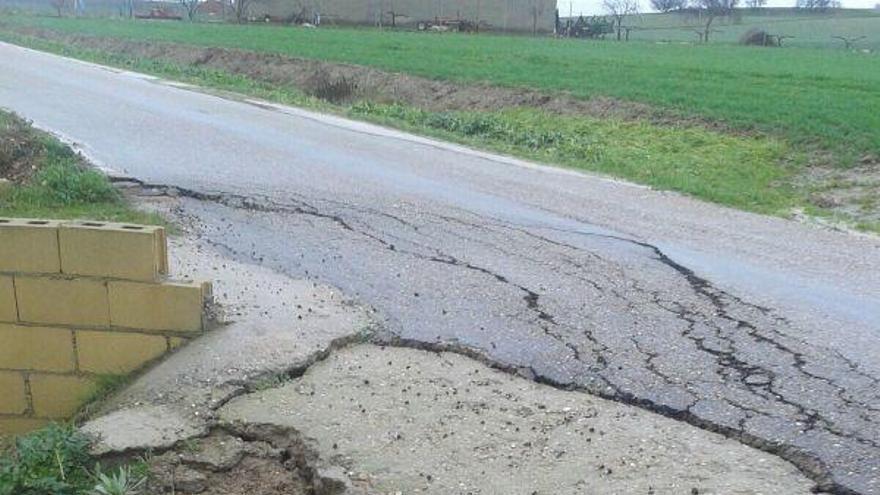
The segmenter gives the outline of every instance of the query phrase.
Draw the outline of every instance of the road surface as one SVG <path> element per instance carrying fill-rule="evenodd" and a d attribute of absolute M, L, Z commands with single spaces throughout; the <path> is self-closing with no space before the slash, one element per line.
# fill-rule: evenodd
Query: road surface
<path fill-rule="evenodd" d="M 736 211 L 616 181 L 477 152 L 365 124 L 242 99 L 223 98 L 145 77 L 0 44 L 0 104 L 79 144 L 96 162 L 149 183 L 176 186 L 185 194 L 184 208 L 202 227 L 204 237 L 237 258 L 333 285 L 379 312 L 389 339 L 404 345 L 474 351 L 489 361 L 550 384 L 586 390 L 717 431 L 788 459 L 818 481 L 821 488 L 839 493 L 880 494 L 880 244 L 879 240 Z"/>

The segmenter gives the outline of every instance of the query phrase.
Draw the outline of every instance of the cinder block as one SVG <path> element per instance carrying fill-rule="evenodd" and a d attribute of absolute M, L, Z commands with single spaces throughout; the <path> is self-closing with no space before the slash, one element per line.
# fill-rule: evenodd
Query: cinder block
<path fill-rule="evenodd" d="M 110 304 L 110 320 L 112 326 L 157 331 L 170 331 L 197 332 L 203 330 L 203 317 L 205 302 L 210 299 L 211 289 L 210 283 L 175 283 L 149 284 L 132 282 L 112 281 L 108 283 Z"/>
<path fill-rule="evenodd" d="M 75 376 L 32 374 L 29 379 L 34 415 L 41 418 L 66 419 L 72 416 L 97 390 L 97 386 L 94 380 L 87 378 Z"/>
<path fill-rule="evenodd" d="M 37 327 L 27 327 L 8 324 L 0 324 L 0 368 L 62 372 L 73 371 L 75 367 L 72 331 L 64 329 Z"/>
<path fill-rule="evenodd" d="M 23 414 L 27 411 L 28 407 L 25 391 L 24 379 L 21 373 L 13 372 L 0 372 L 0 403 L 0 414 L 10 414 L 19 415 Z"/>
<path fill-rule="evenodd" d="M 56 277 L 37 277 L 15 276 L 15 284 L 18 306 L 19 321 L 42 324 L 47 324 L 98 326 L 105 327 L 109 325 L 109 312 L 106 282 L 92 279 L 83 279 Z"/>
<path fill-rule="evenodd" d="M 148 362 L 165 354 L 168 349 L 166 338 L 158 335 L 149 335 L 130 333 L 90 331 L 76 331 L 77 351 L 80 371 L 99 374 L 124 374 L 138 369 Z"/>
<path fill-rule="evenodd" d="M 0 418 L 0 436 L 14 436 L 28 433 L 46 426 L 50 421 L 46 419 L 27 418 L 21 417 L 23 418 Z"/>
<path fill-rule="evenodd" d="M 60 222 L 51 220 L 0 218 L 0 272 L 56 273 L 60 272 L 60 258 L 58 244 L 58 229 Z"/>
<path fill-rule="evenodd" d="M 17 308 L 12 276 L 0 276 L 0 322 L 13 322 L 17 321 Z"/>
<path fill-rule="evenodd" d="M 61 269 L 64 274 L 116 278 L 140 281 L 158 281 L 161 276 L 167 274 L 168 265 L 165 232 L 163 227 L 95 222 L 72 222 L 60 225 L 59 234 Z"/>

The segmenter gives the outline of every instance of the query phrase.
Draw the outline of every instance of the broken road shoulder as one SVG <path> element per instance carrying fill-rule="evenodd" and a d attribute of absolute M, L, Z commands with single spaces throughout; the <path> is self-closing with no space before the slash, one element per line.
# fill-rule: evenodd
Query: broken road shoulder
<path fill-rule="evenodd" d="M 184 348 L 142 376 L 104 406 L 100 416 L 86 423 L 82 430 L 98 438 L 94 452 L 107 457 L 152 453 L 155 493 L 199 493 L 217 486 L 226 486 L 224 493 L 416 493 L 496 493 L 499 487 L 528 487 L 541 493 L 581 493 L 585 488 L 644 493 L 677 493 L 695 488 L 700 493 L 730 493 L 738 490 L 780 493 L 808 493 L 813 483 L 786 462 L 710 432 L 630 406 L 572 391 L 564 391 L 498 370 L 469 357 L 413 344 L 417 349 L 368 343 L 377 325 L 369 309 L 358 306 L 333 289 L 302 280 L 294 280 L 264 267 L 240 263 L 199 237 L 198 221 L 177 208 L 175 198 L 157 197 L 149 201 L 175 213 L 187 234 L 171 241 L 175 271 L 187 276 L 207 276 L 215 280 L 216 297 L 223 307 L 227 324 Z"/>

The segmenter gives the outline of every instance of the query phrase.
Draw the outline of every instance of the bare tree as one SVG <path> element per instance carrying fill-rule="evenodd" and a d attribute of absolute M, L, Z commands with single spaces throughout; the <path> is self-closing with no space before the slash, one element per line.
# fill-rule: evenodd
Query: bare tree
<path fill-rule="evenodd" d="M 190 20 L 190 22 L 196 20 L 196 14 L 198 13 L 201 0 L 177 0 L 180 4 L 180 5 L 186 13 L 186 18 Z"/>
<path fill-rule="evenodd" d="M 830 9 L 840 8 L 840 2 L 836 0 L 797 0 L 796 4 L 796 8 L 801 9 L 823 12 Z"/>
<path fill-rule="evenodd" d="M 651 4 L 654 10 L 664 13 L 680 10 L 684 9 L 687 4 L 686 0 L 651 0 Z"/>
<path fill-rule="evenodd" d="M 132 18 L 134 15 L 134 0 L 121 0 L 119 8 L 120 16 L 125 17 Z"/>
<path fill-rule="evenodd" d="M 625 18 L 629 15 L 633 15 L 638 14 L 639 10 L 638 0 L 604 0 L 603 4 L 605 9 L 613 20 L 616 31 L 616 37 L 619 42 L 622 38 L 622 33 L 623 31 L 622 24 Z"/>
<path fill-rule="evenodd" d="M 852 37 L 836 36 L 832 36 L 832 38 L 837 39 L 843 41 L 845 45 L 845 49 L 849 50 L 855 48 L 858 42 L 864 40 L 867 36 Z"/>
<path fill-rule="evenodd" d="M 544 13 L 545 5 L 543 0 L 532 0 L 532 4 L 530 7 L 530 13 L 532 17 L 532 29 L 533 35 L 536 35 L 538 31 L 538 22 L 540 18 Z"/>
<path fill-rule="evenodd" d="M 66 6 L 66 0 L 50 0 L 51 5 L 56 11 L 57 17 L 61 17 Z"/>
<path fill-rule="evenodd" d="M 767 0 L 746 0 L 746 5 L 751 9 L 757 9 L 761 8 L 765 6 L 767 2 Z"/>
<path fill-rule="evenodd" d="M 253 0 L 232 0 L 232 9 L 237 23 L 242 23 L 248 20 L 250 12 L 250 7 Z"/>
<path fill-rule="evenodd" d="M 697 11 L 703 21 L 702 29 L 698 33 L 701 42 L 708 43 L 710 39 L 710 34 L 716 31 L 712 30 L 712 23 L 719 17 L 731 16 L 734 12 L 739 0 L 695 0 L 693 6 Z"/>

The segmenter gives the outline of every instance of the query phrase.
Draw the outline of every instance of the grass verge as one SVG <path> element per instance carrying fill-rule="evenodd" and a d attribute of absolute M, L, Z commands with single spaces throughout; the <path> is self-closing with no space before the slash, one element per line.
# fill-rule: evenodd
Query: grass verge
<path fill-rule="evenodd" d="M 30 126 L 27 122 L 13 114 L 0 111 L 0 178 L 8 180 L 0 186 L 0 216 L 11 217 L 69 219 L 86 219 L 147 224 L 163 224 L 159 215 L 137 211 L 116 191 L 104 175 L 90 167 L 82 157 L 54 138 Z"/>
<path fill-rule="evenodd" d="M 407 128 L 534 159 L 612 175 L 661 189 L 680 191 L 693 196 L 746 210 L 774 214 L 785 212 L 798 203 L 798 192 L 784 184 L 796 168 L 794 164 L 787 168 L 778 165 L 790 150 L 784 142 L 764 137 L 747 137 L 727 135 L 695 127 L 683 128 L 658 126 L 646 122 L 557 116 L 529 109 L 518 109 L 496 112 L 431 112 L 398 105 L 359 103 L 351 107 L 350 114 Z"/>

